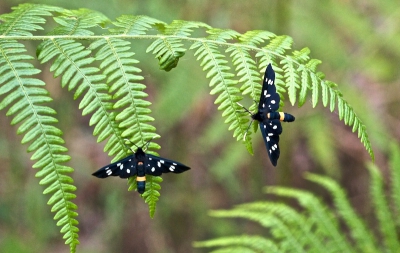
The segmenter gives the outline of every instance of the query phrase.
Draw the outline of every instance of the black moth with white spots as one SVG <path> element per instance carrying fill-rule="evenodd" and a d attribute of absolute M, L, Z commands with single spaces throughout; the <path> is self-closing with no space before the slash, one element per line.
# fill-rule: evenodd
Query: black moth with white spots
<path fill-rule="evenodd" d="M 185 165 L 178 162 L 166 159 L 145 153 L 142 147 L 138 147 L 137 151 L 134 154 L 127 157 L 114 163 L 105 166 L 92 174 L 93 175 L 99 178 L 105 178 L 111 176 L 118 176 L 121 178 L 128 178 L 134 176 L 138 176 L 136 177 L 137 185 L 137 190 L 140 194 L 144 194 L 145 188 L 146 174 L 154 176 L 159 176 L 163 173 L 181 173 L 190 169 L 189 167 Z"/>
<path fill-rule="evenodd" d="M 262 90 L 259 103 L 257 113 L 251 115 L 252 119 L 259 121 L 260 128 L 268 153 L 271 162 L 275 167 L 277 164 L 277 162 L 280 155 L 279 142 L 279 136 L 282 132 L 282 127 L 280 121 L 291 122 L 295 120 L 294 116 L 290 114 L 282 112 L 276 112 L 279 108 L 280 99 L 279 95 L 276 91 L 275 83 L 275 73 L 270 63 L 266 69 L 264 77 Z"/>

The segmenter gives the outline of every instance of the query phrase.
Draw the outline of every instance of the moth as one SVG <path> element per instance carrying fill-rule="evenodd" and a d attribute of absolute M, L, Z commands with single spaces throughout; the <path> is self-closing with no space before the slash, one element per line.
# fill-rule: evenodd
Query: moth
<path fill-rule="evenodd" d="M 148 141 L 144 146 L 140 147 L 133 143 L 137 148 L 135 153 L 132 149 L 133 154 L 116 162 L 103 167 L 91 175 L 101 178 L 105 178 L 111 176 L 118 176 L 121 178 L 128 178 L 136 175 L 137 187 L 137 191 L 141 194 L 143 194 L 145 190 L 146 179 L 146 175 L 159 176 L 163 173 L 181 173 L 190 169 L 190 167 L 178 162 L 149 154 L 145 153 L 143 147 L 147 145 L 151 141 Z"/>
<path fill-rule="evenodd" d="M 266 68 L 263 81 L 263 85 L 260 98 L 258 105 L 258 110 L 254 115 L 246 108 L 239 104 L 242 107 L 251 115 L 252 120 L 249 126 L 251 125 L 254 120 L 258 121 L 259 125 L 267 150 L 269 158 L 272 164 L 276 166 L 280 155 L 279 142 L 279 136 L 282 132 L 281 121 L 286 122 L 292 122 L 296 119 L 293 115 L 286 113 L 276 111 L 279 109 L 280 97 L 276 91 L 275 82 L 275 73 L 272 67 L 270 63 Z M 244 137 L 245 139 L 246 133 Z"/>

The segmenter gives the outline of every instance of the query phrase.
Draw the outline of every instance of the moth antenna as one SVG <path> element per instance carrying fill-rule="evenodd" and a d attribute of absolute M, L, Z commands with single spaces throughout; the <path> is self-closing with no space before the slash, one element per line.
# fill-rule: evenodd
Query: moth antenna
<path fill-rule="evenodd" d="M 129 139 L 126 138 L 123 140 L 128 141 L 132 144 L 138 148 L 139 148 L 136 144 L 129 140 Z M 130 148 L 132 147 L 130 147 L 125 143 L 124 143 L 128 149 L 129 148 L 134 154 L 135 152 Z"/>
<path fill-rule="evenodd" d="M 247 112 L 251 115 L 253 115 L 247 108 L 240 104 L 241 103 L 235 102 Z"/>
<path fill-rule="evenodd" d="M 243 141 L 247 140 L 246 139 L 246 136 L 249 129 L 252 124 L 252 121 L 253 123 L 254 119 L 252 119 L 247 129 L 246 130 L 245 135 L 244 133 Z"/>
<path fill-rule="evenodd" d="M 143 147 L 145 146 L 147 147 L 143 150 L 146 151 L 148 149 L 150 142 L 151 141 L 158 136 L 156 135 L 154 136 L 148 141 L 147 141 L 145 145 L 143 145 Z"/>

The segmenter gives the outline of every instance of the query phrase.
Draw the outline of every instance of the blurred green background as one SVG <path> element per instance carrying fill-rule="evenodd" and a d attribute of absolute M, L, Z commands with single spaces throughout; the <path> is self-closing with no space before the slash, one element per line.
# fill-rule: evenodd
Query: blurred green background
<path fill-rule="evenodd" d="M 69 165 L 76 169 L 73 177 L 78 188 L 75 202 L 79 208 L 80 245 L 77 252 L 144 252 L 167 253 L 206 252 L 206 249 L 192 249 L 192 242 L 221 236 L 246 233 L 264 233 L 261 229 L 246 222 L 220 220 L 207 216 L 207 210 L 228 208 L 240 203 L 268 198 L 260 190 L 267 185 L 282 185 L 318 191 L 300 176 L 306 171 L 332 176 L 347 190 L 353 205 L 365 218 L 369 215 L 368 190 L 368 175 L 364 165 L 370 158 L 356 135 L 338 119 L 338 115 L 319 105 L 314 110 L 308 101 L 302 108 L 292 107 L 286 100 L 284 110 L 296 116 L 296 122 L 283 125 L 284 132 L 280 139 L 281 155 L 277 168 L 271 166 L 259 132 L 254 137 L 254 156 L 249 155 L 243 145 L 235 141 L 213 103 L 215 98 L 209 95 L 208 81 L 190 50 L 181 60 L 177 68 L 168 73 L 160 71 L 153 55 L 143 53 L 151 41 L 133 41 L 132 45 L 143 72 L 157 132 L 163 137 L 157 141 L 161 146 L 160 155 L 189 164 L 193 169 L 181 175 L 165 175 L 154 220 L 149 218 L 147 206 L 136 192 L 127 192 L 126 182 L 117 178 L 110 178 L 103 181 L 91 176 L 92 172 L 110 162 L 111 158 L 103 152 L 104 143 L 97 144 L 88 123 L 89 117 L 82 117 L 78 107 L 79 101 L 72 100 L 72 94 L 61 88 L 58 79 L 53 79 L 48 66 L 40 66 L 43 70 L 41 78 L 45 80 L 54 100 L 51 105 L 58 111 L 58 127 L 62 129 L 72 159 Z M 72 9 L 88 8 L 102 12 L 112 20 L 123 14 L 146 15 L 168 22 L 177 19 L 201 21 L 214 27 L 234 29 L 239 32 L 260 29 L 291 36 L 294 40 L 294 49 L 311 48 L 311 57 L 324 61 L 319 69 L 326 74 L 326 78 L 339 84 L 339 89 L 366 125 L 374 150 L 378 167 L 386 169 L 389 143 L 400 139 L 399 117 L 400 103 L 400 3 L 396 0 L 380 1 L 376 0 L 294 1 L 287 0 L 245 1 L 216 0 L 212 1 L 157 0 L 145 1 L 120 0 L 98 1 L 93 0 L 47 1 L 34 1 Z M 3 111 L 0 116 L 0 252 L 68 252 L 46 203 L 49 197 L 42 195 L 43 187 L 39 185 L 25 146 L 19 144 L 21 140 Z M 1 0 L 0 13 L 9 13 L 11 7 L 24 1 Z M 322 197 L 328 194 L 319 192 Z"/>

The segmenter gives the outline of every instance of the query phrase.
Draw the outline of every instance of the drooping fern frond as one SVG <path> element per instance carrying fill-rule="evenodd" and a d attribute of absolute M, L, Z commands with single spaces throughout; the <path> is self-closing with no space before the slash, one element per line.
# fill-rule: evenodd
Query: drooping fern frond
<path fill-rule="evenodd" d="M 31 159 L 36 161 L 32 168 L 40 169 L 35 176 L 41 178 L 40 185 L 47 185 L 43 194 L 51 194 L 48 204 L 52 206 L 51 212 L 56 212 L 54 219 L 58 220 L 57 225 L 62 226 L 61 231 L 64 235 L 65 243 L 70 245 L 71 252 L 75 252 L 76 246 L 79 242 L 78 235 L 76 206 L 71 200 L 77 197 L 72 193 L 77 189 L 73 184 L 73 179 L 68 174 L 73 172 L 73 168 L 63 165 L 71 158 L 65 154 L 67 149 L 62 138 L 62 131 L 53 125 L 59 121 L 53 116 L 57 113 L 51 108 L 43 104 L 52 101 L 47 90 L 43 88 L 44 84 L 41 80 L 31 77 L 41 72 L 26 61 L 34 59 L 27 54 L 23 45 L 14 40 L 0 40 L 0 95 L 8 94 L 0 103 L 0 109 L 11 106 L 7 112 L 7 116 L 13 116 L 12 125 L 21 123 L 17 130 L 17 134 L 25 134 L 21 143 L 29 143 L 28 152 L 34 152 Z M 6 21 L 0 25 L 0 31 L 3 36 L 21 35 L 30 36 L 32 32 L 42 28 L 38 24 L 44 23 L 42 16 L 50 16 L 50 11 L 61 10 L 50 6 L 25 4 L 16 7 L 12 13 L 0 16 L 1 20 Z"/>
<path fill-rule="evenodd" d="M 204 71 L 208 71 L 207 78 L 211 78 L 209 86 L 213 88 L 210 93 L 213 95 L 215 94 L 219 94 L 214 104 L 220 104 L 217 110 L 223 110 L 222 116 L 226 118 L 225 123 L 230 123 L 229 130 L 234 130 L 234 137 L 242 141 L 247 128 L 248 116 L 241 113 L 242 108 L 237 104 L 242 98 L 240 95 L 240 90 L 236 87 L 237 81 L 233 79 L 234 75 L 228 71 L 231 69 L 227 65 L 228 62 L 215 44 L 208 41 L 219 41 L 224 42 L 229 39 L 232 39 L 239 34 L 231 30 L 211 29 L 213 30 L 206 31 L 211 34 L 207 38 L 210 40 L 203 40 L 195 43 L 191 47 L 191 49 L 197 49 L 194 56 L 197 56 L 197 60 L 201 61 L 200 65 L 202 66 Z M 250 137 L 244 141 L 249 152 L 253 154 Z"/>
<path fill-rule="evenodd" d="M 112 109 L 123 110 L 118 112 L 115 119 L 119 124 L 119 128 L 124 130 L 120 135 L 129 139 L 134 143 L 145 143 L 149 140 L 155 137 L 155 128 L 148 123 L 155 120 L 149 115 L 150 111 L 149 107 L 151 103 L 143 99 L 149 96 L 143 91 L 146 86 L 138 82 L 144 79 L 138 74 L 142 71 L 136 66 L 138 61 L 133 58 L 134 54 L 131 50 L 129 41 L 118 39 L 106 39 L 96 41 L 89 47 L 94 50 L 97 48 L 96 59 L 103 62 L 100 65 L 104 75 L 108 76 L 106 82 L 110 87 L 109 92 L 114 93 L 113 99 L 117 100 Z M 116 25 L 127 35 L 141 34 L 159 21 L 144 16 L 136 17 L 126 15 L 117 19 Z M 148 175 L 146 182 L 146 191 L 142 196 L 149 205 L 150 216 L 154 217 L 156 203 L 158 200 L 161 178 L 159 177 Z M 136 189 L 136 177 L 132 177 L 128 181 L 130 185 L 129 190 Z M 154 143 L 150 143 L 149 150 L 154 149 L 158 149 L 161 147 Z M 132 31 L 134 34 L 130 34 L 132 27 L 137 27 L 137 30 Z M 117 156 L 114 160 L 122 158 Z M 110 32 L 116 32 L 115 29 Z"/>

